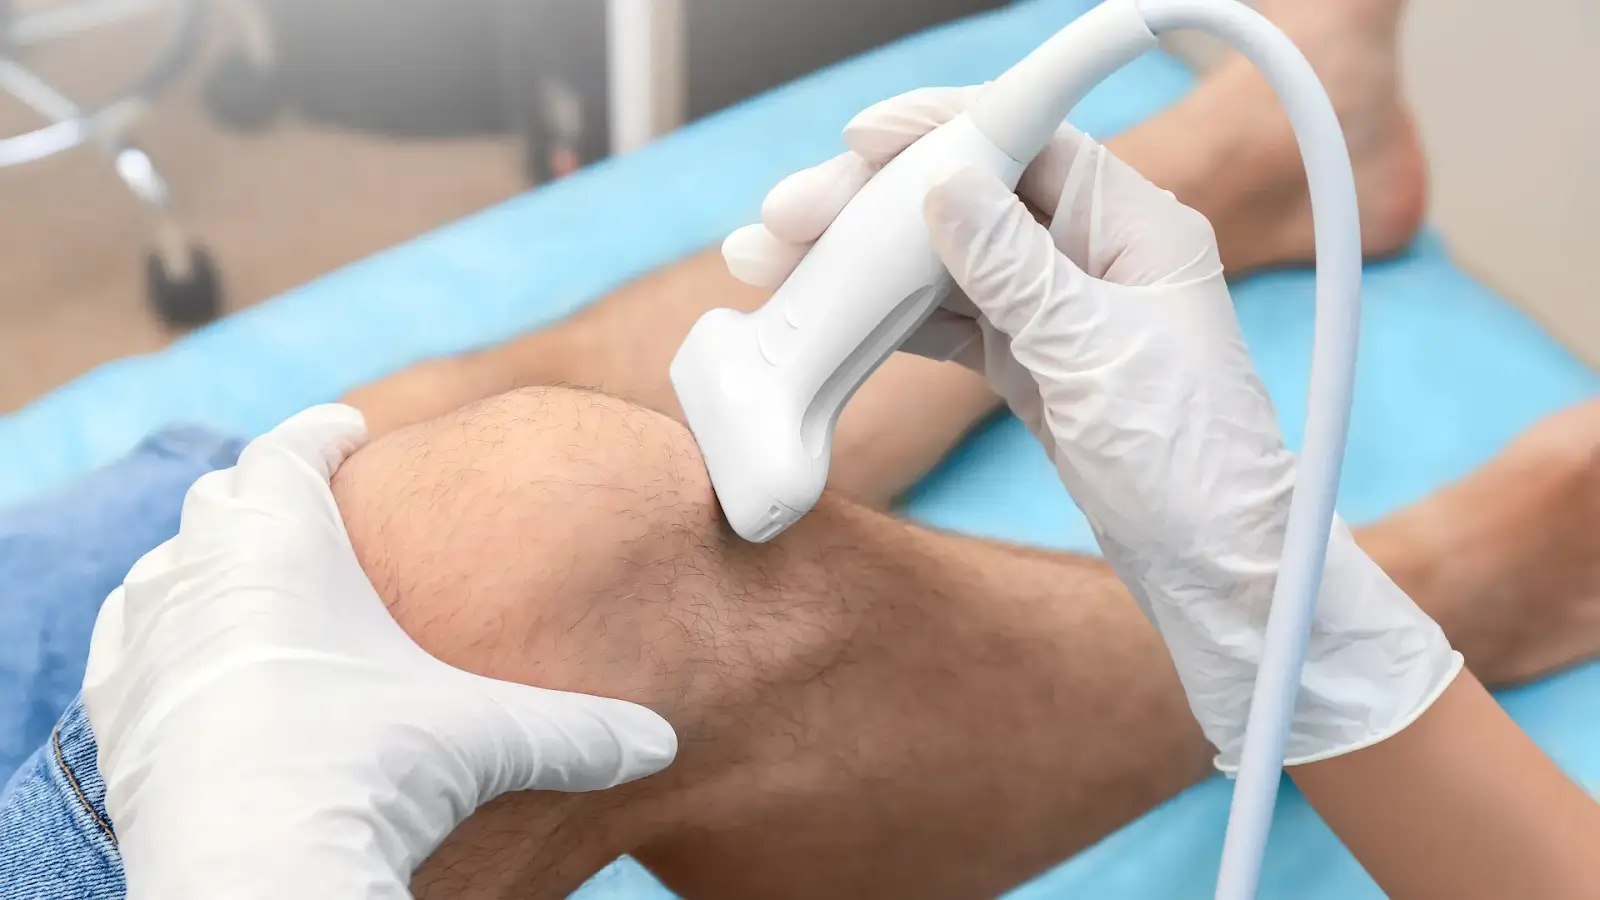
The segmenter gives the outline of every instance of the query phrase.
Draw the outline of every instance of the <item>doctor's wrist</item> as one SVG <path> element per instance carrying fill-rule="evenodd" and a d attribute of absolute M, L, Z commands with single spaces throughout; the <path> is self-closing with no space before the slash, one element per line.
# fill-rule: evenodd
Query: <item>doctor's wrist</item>
<path fill-rule="evenodd" d="M 1435 620 L 1413 602 L 1356 543 L 1344 521 L 1335 518 L 1285 754 L 1286 765 L 1298 765 L 1339 756 L 1383 741 L 1406 729 L 1436 701 L 1463 669 L 1463 659 Z M 1225 772 L 1237 766 L 1249 704 L 1236 709 L 1237 740 L 1222 748 L 1216 764 Z M 1246 646 L 1265 647 L 1264 631 L 1252 636 Z M 1252 694 L 1260 671 L 1252 671 L 1249 687 Z"/>

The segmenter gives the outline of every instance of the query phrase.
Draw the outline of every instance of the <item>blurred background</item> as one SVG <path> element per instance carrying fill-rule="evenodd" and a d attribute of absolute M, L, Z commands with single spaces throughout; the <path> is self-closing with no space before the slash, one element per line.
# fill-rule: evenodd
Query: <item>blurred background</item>
<path fill-rule="evenodd" d="M 0 412 L 11 411 L 106 360 L 158 349 L 185 329 L 248 305 L 807 72 L 942 21 L 1004 4 L 1001 0 L 0 0 Z M 1600 81 L 1600 16 L 1592 0 L 1525 0 L 1514 23 L 1493 0 L 1412 0 L 1405 32 L 1406 75 L 1434 167 L 1431 219 L 1469 269 L 1522 304 L 1563 342 L 1591 361 L 1600 361 L 1600 257 L 1586 245 L 1600 206 L 1600 174 L 1587 164 L 1600 137 L 1600 105 L 1590 89 Z M 1172 47 L 1200 68 L 1212 57 L 1204 45 L 1180 42 Z"/>

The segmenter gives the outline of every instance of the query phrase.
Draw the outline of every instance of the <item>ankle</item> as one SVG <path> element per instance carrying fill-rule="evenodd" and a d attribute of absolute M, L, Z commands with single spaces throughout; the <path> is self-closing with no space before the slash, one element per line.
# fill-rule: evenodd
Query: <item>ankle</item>
<path fill-rule="evenodd" d="M 1548 512 L 1561 489 L 1561 478 L 1551 473 L 1528 473 L 1522 478 L 1493 466 L 1467 480 L 1445 488 L 1421 502 L 1403 510 L 1364 532 L 1362 541 L 1377 563 L 1443 628 L 1454 647 L 1462 653 L 1469 668 L 1488 686 L 1518 683 L 1537 673 L 1527 662 L 1528 650 L 1545 642 L 1547 624 L 1539 614 L 1536 596 L 1549 590 L 1540 580 L 1553 576 L 1549 571 L 1528 571 L 1526 560 L 1543 558 L 1538 548 L 1548 542 Z M 1504 488 L 1508 479 L 1518 484 L 1517 494 L 1508 496 Z"/>

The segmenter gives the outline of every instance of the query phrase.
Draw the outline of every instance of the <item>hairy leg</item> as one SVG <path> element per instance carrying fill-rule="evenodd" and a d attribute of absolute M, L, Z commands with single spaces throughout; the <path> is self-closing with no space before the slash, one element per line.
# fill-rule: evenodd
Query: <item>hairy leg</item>
<path fill-rule="evenodd" d="M 793 531 L 772 545 L 739 544 L 723 528 L 692 440 L 670 420 L 606 397 L 557 389 L 513 393 L 377 441 L 348 461 L 334 487 L 359 557 L 399 622 L 429 651 L 456 665 L 499 678 L 636 699 L 667 715 L 683 737 L 680 759 L 664 774 L 600 796 L 514 795 L 481 810 L 437 853 L 415 882 L 420 897 L 560 896 L 620 852 L 633 852 L 688 896 L 990 896 L 1087 845 L 1205 774 L 1209 757 L 1159 642 L 1107 568 L 1096 560 L 990 544 L 914 528 L 831 495 Z M 1483 679 L 1495 682 L 1527 665 L 1500 636 L 1519 610 L 1440 592 L 1435 524 L 1401 518 L 1363 535 L 1363 544 L 1441 621 Z M 1467 497 L 1434 514 L 1451 523 L 1480 518 L 1481 498 Z M 1585 644 L 1545 650 L 1542 666 L 1572 661 L 1600 644 L 1593 632 Z"/>
<path fill-rule="evenodd" d="M 743 545 L 724 529 L 691 438 L 672 421 L 605 397 L 557 389 L 509 394 L 379 441 L 350 459 L 334 486 L 359 557 L 399 622 L 430 652 L 456 665 L 505 679 L 634 699 L 667 715 L 683 739 L 680 760 L 665 774 L 617 791 L 577 799 L 530 794 L 509 798 L 470 821 L 417 882 L 420 896 L 559 896 L 620 852 L 640 851 L 674 886 L 692 894 L 720 891 L 739 896 L 988 895 L 1113 827 L 1197 777 L 1207 760 L 1158 641 L 1096 562 L 1023 553 L 927 532 L 831 497 L 789 535 L 772 545 Z M 968 853 L 963 865 L 929 871 L 923 853 Z M 1082 568 L 1082 589 L 1065 605 L 1059 592 Z M 1063 645 L 1077 658 L 1062 672 Z"/>
<path fill-rule="evenodd" d="M 1313 257 L 1311 217 L 1303 167 L 1287 117 L 1265 81 L 1248 61 L 1235 53 L 1226 56 L 1177 106 L 1131 130 L 1109 145 L 1153 182 L 1173 190 L 1185 203 L 1203 212 L 1215 227 L 1223 259 L 1231 274 L 1277 265 L 1310 262 Z M 1398 41 L 1403 0 L 1259 0 L 1256 8 L 1283 30 L 1309 59 L 1327 90 L 1344 129 L 1355 172 L 1365 252 L 1373 256 L 1404 249 L 1421 225 L 1427 203 L 1427 167 L 1417 128 L 1400 90 Z"/>
<path fill-rule="evenodd" d="M 670 416 L 681 415 L 665 375 L 672 355 L 695 318 L 714 306 L 753 309 L 765 294 L 733 281 L 715 252 L 706 252 L 642 279 L 562 324 L 484 352 L 424 364 L 353 393 L 347 400 L 364 411 L 376 431 L 441 415 L 473 400 L 529 384 L 569 384 L 604 390 Z M 1216 228 L 1225 263 L 1234 272 L 1311 259 L 1310 211 L 1300 158 L 1286 120 L 1264 81 L 1241 59 L 1223 65 L 1179 105 L 1110 142 L 1112 151 L 1208 217 Z M 1391 252 L 1406 244 L 1420 223 L 1426 187 L 1421 149 L 1399 93 L 1395 44 L 1399 0 L 1270 0 L 1261 8 L 1294 38 L 1325 80 L 1350 138 L 1369 253 Z M 897 353 L 857 394 L 839 422 L 829 486 L 869 506 L 885 506 L 934 466 L 963 435 L 998 407 L 982 378 L 961 369 Z"/>
<path fill-rule="evenodd" d="M 423 363 L 353 392 L 344 400 L 365 413 L 375 434 L 443 414 L 475 400 L 521 386 L 561 384 L 605 391 L 674 418 L 682 416 L 666 372 L 687 330 L 701 314 L 714 307 L 755 309 L 767 295 L 729 276 L 719 253 L 708 250 L 631 283 L 565 322 L 485 351 Z M 837 429 L 830 487 L 868 505 L 884 507 L 926 473 L 971 429 L 999 407 L 983 378 L 963 368 L 897 353 L 859 390 L 843 413 Z"/>

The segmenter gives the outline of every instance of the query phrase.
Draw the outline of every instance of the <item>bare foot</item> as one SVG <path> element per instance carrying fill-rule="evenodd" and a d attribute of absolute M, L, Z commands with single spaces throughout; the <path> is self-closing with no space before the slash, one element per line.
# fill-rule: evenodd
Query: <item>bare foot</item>
<path fill-rule="evenodd" d="M 1263 0 L 1257 8 L 1290 36 L 1312 64 L 1327 89 L 1344 128 L 1355 171 L 1366 254 L 1381 255 L 1403 249 L 1421 225 L 1427 200 L 1426 164 L 1416 126 L 1401 93 L 1397 45 L 1401 0 Z M 1223 258 L 1231 270 L 1243 271 L 1260 267 L 1310 261 L 1313 257 L 1313 233 L 1305 178 L 1294 136 L 1274 94 L 1250 62 L 1234 54 L 1221 63 L 1187 101 L 1197 126 L 1226 124 L 1218 159 L 1222 167 L 1232 169 L 1228 209 L 1206 212 L 1217 226 Z"/>
<path fill-rule="evenodd" d="M 1524 682 L 1600 656 L 1600 402 L 1589 402 L 1541 421 L 1483 469 L 1378 525 L 1386 545 L 1410 549 L 1392 575 L 1437 617 L 1480 678 L 1496 686 Z"/>

